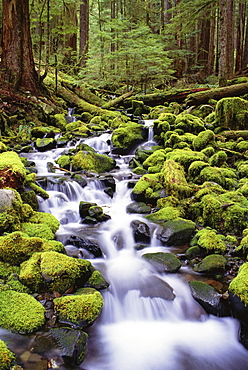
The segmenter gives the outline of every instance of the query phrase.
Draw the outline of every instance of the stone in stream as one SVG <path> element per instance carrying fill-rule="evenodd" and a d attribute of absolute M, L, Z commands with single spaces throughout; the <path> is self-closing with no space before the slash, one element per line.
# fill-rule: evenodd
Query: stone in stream
<path fill-rule="evenodd" d="M 80 201 L 79 206 L 79 213 L 83 223 L 91 224 L 95 224 L 99 222 L 103 222 L 109 220 L 111 217 L 108 215 L 103 213 L 103 209 L 95 203 L 86 202 L 84 201 Z"/>
<path fill-rule="evenodd" d="M 225 257 L 221 255 L 216 254 L 213 254 L 206 256 L 201 262 L 194 266 L 193 271 L 200 273 L 211 274 L 224 274 L 227 261 Z"/>
<path fill-rule="evenodd" d="M 140 289 L 140 296 L 145 297 L 156 298 L 154 297 L 161 298 L 167 300 L 173 300 L 175 297 L 172 287 L 167 283 L 161 279 L 155 276 L 151 276 L 147 281 L 141 282 L 139 289 Z"/>
<path fill-rule="evenodd" d="M 177 272 L 180 268 L 181 267 L 181 263 L 179 259 L 172 253 L 156 252 L 158 253 L 147 253 L 142 255 L 142 257 L 146 259 L 147 261 L 153 265 L 158 272 L 164 272 L 173 273 Z"/>
<path fill-rule="evenodd" d="M 156 233 L 156 236 L 160 241 L 169 246 L 182 246 L 188 243 L 189 243 L 190 240 L 195 230 L 195 223 L 192 221 L 179 218 L 177 219 L 168 221 L 161 224 L 158 229 Z"/>
<path fill-rule="evenodd" d="M 102 252 L 100 248 L 97 243 L 89 239 L 85 238 L 81 238 L 77 236 L 73 235 L 71 235 L 64 241 L 64 245 L 66 246 L 68 245 L 72 245 L 80 249 L 85 249 L 96 257 L 102 257 Z"/>
<path fill-rule="evenodd" d="M 126 208 L 127 213 L 133 214 L 147 214 L 151 212 L 151 207 L 147 205 L 143 202 L 133 202 L 129 204 L 128 204 Z"/>
<path fill-rule="evenodd" d="M 147 224 L 138 220 L 133 220 L 130 225 L 132 229 L 135 242 L 150 243 L 150 238 L 151 238 L 150 234 L 150 230 Z"/>

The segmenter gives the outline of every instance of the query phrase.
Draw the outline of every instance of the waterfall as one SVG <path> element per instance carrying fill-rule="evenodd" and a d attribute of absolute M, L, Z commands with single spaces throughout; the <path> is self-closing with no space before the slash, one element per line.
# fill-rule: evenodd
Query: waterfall
<path fill-rule="evenodd" d="M 48 178 L 46 190 L 51 197 L 46 200 L 40 200 L 40 210 L 51 213 L 59 219 L 61 224 L 55 238 L 62 241 L 72 235 L 88 237 L 97 242 L 103 252 L 103 257 L 90 258 L 91 262 L 103 275 L 110 284 L 109 288 L 102 291 L 105 303 L 101 314 L 93 325 L 87 329 L 89 336 L 88 352 L 84 361 L 79 368 L 90 370 L 224 370 L 246 370 L 248 361 L 248 352 L 238 341 L 239 322 L 231 317 L 219 318 L 206 314 L 202 308 L 192 297 L 185 276 L 183 266 L 177 274 L 160 274 L 147 262 L 141 257 L 143 253 L 156 249 L 165 251 L 169 250 L 155 241 L 152 234 L 152 243 L 141 251 L 135 251 L 135 242 L 130 224 L 134 220 L 145 221 L 141 215 L 127 214 L 126 207 L 131 201 L 128 183 L 131 172 L 127 165 L 131 156 L 117 157 L 119 170 L 111 172 L 116 181 L 116 191 L 112 199 L 103 192 L 101 181 L 96 178 L 87 178 L 87 185 L 83 189 L 73 180 L 55 182 Z M 78 207 L 81 200 L 94 202 L 103 207 L 105 213 L 110 215 L 111 219 L 99 225 L 90 225 L 82 224 L 79 216 Z M 38 164 L 38 175 L 45 176 L 45 162 L 54 161 L 62 152 L 54 150 L 44 154 L 30 153 L 24 155 Z M 109 137 L 101 135 L 93 140 L 87 138 L 86 143 L 101 151 L 107 149 Z M 156 230 L 154 224 L 148 224 L 152 233 Z M 61 172 L 57 170 L 53 176 L 61 177 Z M 42 156 L 43 167 L 40 167 L 39 162 Z M 67 247 L 69 255 L 72 246 Z M 148 140 L 152 141 L 153 137 L 149 136 Z"/>

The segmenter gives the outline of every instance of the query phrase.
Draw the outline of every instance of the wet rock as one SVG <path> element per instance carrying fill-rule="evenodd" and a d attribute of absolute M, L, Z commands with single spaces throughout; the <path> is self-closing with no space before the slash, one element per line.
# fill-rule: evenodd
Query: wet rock
<path fill-rule="evenodd" d="M 85 332 L 67 327 L 61 327 L 59 328 L 53 328 L 49 329 L 48 333 L 41 335 L 36 336 L 33 343 L 32 347 L 35 352 L 41 355 L 46 356 L 48 352 L 54 351 L 62 357 L 65 362 L 74 365 L 78 366 L 83 362 L 86 352 L 87 346 L 88 336 Z"/>
<path fill-rule="evenodd" d="M 167 283 L 161 279 L 155 276 L 151 276 L 147 281 L 141 282 L 140 287 L 140 296 L 145 297 L 156 298 L 154 297 L 161 298 L 167 300 L 173 300 L 175 297 L 172 287 Z"/>
<path fill-rule="evenodd" d="M 173 273 L 177 272 L 180 268 L 181 267 L 181 263 L 179 259 L 173 254 L 171 253 L 167 253 L 159 252 L 157 253 L 147 253 L 142 255 L 143 259 L 144 258 L 155 267 L 158 272 L 166 272 Z"/>
<path fill-rule="evenodd" d="M 53 149 L 56 147 L 56 141 L 52 138 L 40 138 L 35 141 L 35 146 L 37 150 L 41 152 Z"/>
<path fill-rule="evenodd" d="M 65 240 L 64 245 L 66 246 L 68 245 L 72 245 L 80 249 L 84 249 L 89 252 L 96 257 L 102 257 L 102 252 L 100 248 L 97 243 L 89 239 L 85 238 L 81 238 L 77 236 L 71 235 Z"/>
<path fill-rule="evenodd" d="M 213 254 L 206 256 L 202 261 L 195 266 L 194 265 L 193 271 L 201 273 L 210 274 L 222 274 L 225 272 L 226 264 L 227 262 L 225 257 L 221 255 Z"/>
<path fill-rule="evenodd" d="M 127 213 L 134 214 L 132 213 L 142 214 L 146 214 L 151 212 L 151 207 L 147 205 L 143 202 L 133 202 L 128 205 L 127 205 L 126 209 Z"/>
<path fill-rule="evenodd" d="M 171 220 L 163 223 L 158 229 L 156 235 L 157 239 L 169 246 L 181 246 L 187 244 L 190 240 L 195 230 L 195 223 L 189 220 L 179 219 L 175 219 L 177 220 Z"/>
<path fill-rule="evenodd" d="M 150 230 L 147 224 L 138 220 L 133 220 L 130 225 L 133 231 L 135 242 L 150 243 Z"/>
<path fill-rule="evenodd" d="M 208 284 L 200 281 L 190 281 L 189 284 L 193 298 L 204 308 L 207 313 L 217 316 L 222 316 L 221 317 L 230 315 L 230 309 L 228 301 L 223 298 L 222 294 L 218 293 L 216 289 Z"/>
<path fill-rule="evenodd" d="M 16 195 L 14 191 L 9 189 L 0 189 L 0 213 L 1 213 L 12 207 L 13 203 L 16 199 Z"/>
<path fill-rule="evenodd" d="M 87 187 L 87 182 L 85 178 L 78 174 L 74 174 L 72 177 L 73 180 L 76 181 L 83 189 L 86 185 Z"/>
<path fill-rule="evenodd" d="M 109 220 L 111 217 L 108 215 L 103 213 L 103 209 L 95 203 L 80 201 L 79 208 L 79 213 L 83 223 L 91 224 L 95 224 L 99 222 L 103 222 Z"/>
<path fill-rule="evenodd" d="M 233 316 L 243 323 L 243 324 L 248 326 L 248 306 L 246 306 L 244 302 L 236 295 L 233 292 L 229 291 L 229 299 L 231 306 L 233 314 Z"/>

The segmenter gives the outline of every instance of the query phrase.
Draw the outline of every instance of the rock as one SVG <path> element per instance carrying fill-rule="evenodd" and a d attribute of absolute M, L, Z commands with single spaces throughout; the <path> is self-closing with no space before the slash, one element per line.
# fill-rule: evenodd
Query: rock
<path fill-rule="evenodd" d="M 7 346 L 4 342 L 5 341 L 0 340 L 0 359 L 1 369 L 6 370 L 10 368 L 13 363 L 15 359 L 15 355 L 9 350 Z"/>
<path fill-rule="evenodd" d="M 37 150 L 41 152 L 53 149 L 56 147 L 56 141 L 52 138 L 38 138 L 35 142 L 35 146 Z"/>
<path fill-rule="evenodd" d="M 13 206 L 13 203 L 16 198 L 16 195 L 14 191 L 10 189 L 0 189 L 0 213 L 4 212 Z"/>
<path fill-rule="evenodd" d="M 219 317 L 228 316 L 230 315 L 230 309 L 227 300 L 223 299 L 222 294 L 218 293 L 216 289 L 208 284 L 200 281 L 190 281 L 189 284 L 193 298 L 203 307 L 208 314 L 211 314 Z"/>
<path fill-rule="evenodd" d="M 66 363 L 77 366 L 79 366 L 83 361 L 86 353 L 88 337 L 87 333 L 82 331 L 67 327 L 61 327 L 59 328 L 52 328 L 46 333 L 36 336 L 32 345 L 34 352 L 44 356 L 49 352 L 53 351 L 60 355 Z"/>
<path fill-rule="evenodd" d="M 70 236 L 70 237 L 65 240 L 64 245 L 71 245 L 75 246 L 80 249 L 85 249 L 96 257 L 102 257 L 102 252 L 100 248 L 97 243 L 89 239 L 85 238 L 81 238 L 77 236 L 73 235 Z"/>
<path fill-rule="evenodd" d="M 134 214 L 132 213 L 142 214 L 146 214 L 151 212 L 151 207 L 147 205 L 143 202 L 133 202 L 128 205 L 127 205 L 126 209 L 127 213 Z"/>
<path fill-rule="evenodd" d="M 99 173 L 107 172 L 112 170 L 115 168 L 116 164 L 115 160 L 108 156 L 103 154 L 98 154 L 92 151 L 87 151 L 79 150 L 73 157 L 72 155 L 71 161 L 72 169 L 75 171 L 83 170 L 88 171 Z"/>
<path fill-rule="evenodd" d="M 156 235 L 157 239 L 169 246 L 182 246 L 188 243 L 189 243 L 190 240 L 195 230 L 195 223 L 189 220 L 185 220 L 180 218 L 178 219 L 172 220 L 162 223 L 160 227 L 158 229 Z"/>
<path fill-rule="evenodd" d="M 10 290 L 0 291 L 0 326 L 5 329 L 17 332 L 21 334 L 27 333 L 31 333 L 37 330 L 43 326 L 45 322 L 44 309 L 42 305 L 33 297 L 26 293 L 21 293 L 14 291 Z"/>
<path fill-rule="evenodd" d="M 226 262 L 227 264 L 226 258 L 221 255 L 213 254 L 207 256 L 199 263 L 193 268 L 193 271 L 201 273 L 210 274 L 222 274 L 225 272 Z"/>
<path fill-rule="evenodd" d="M 103 209 L 95 203 L 80 201 L 79 208 L 79 213 L 83 223 L 91 224 L 95 224 L 99 222 L 103 222 L 109 220 L 111 217 L 108 215 L 103 213 Z"/>
<path fill-rule="evenodd" d="M 135 242 L 150 243 L 150 230 L 147 224 L 138 220 L 133 220 L 130 225 L 133 231 Z"/>
<path fill-rule="evenodd" d="M 158 272 L 166 272 L 173 273 L 177 272 L 180 268 L 181 267 L 181 263 L 180 261 L 174 254 L 170 253 L 156 252 L 158 253 L 147 253 L 142 255 L 143 259 L 144 258 L 155 267 Z"/>
<path fill-rule="evenodd" d="M 156 298 L 154 297 L 161 298 L 167 300 L 173 300 L 175 297 L 172 287 L 167 283 L 158 277 L 152 275 L 149 279 L 141 282 L 139 287 L 140 291 L 140 295 L 141 297 L 145 297 Z"/>
<path fill-rule="evenodd" d="M 68 323 L 72 325 L 77 328 L 81 328 L 86 327 L 92 324 L 99 315 L 102 309 L 103 305 L 103 299 L 101 294 L 97 290 L 90 288 L 82 288 L 77 294 L 60 297 L 54 299 L 54 308 L 60 322 Z"/>

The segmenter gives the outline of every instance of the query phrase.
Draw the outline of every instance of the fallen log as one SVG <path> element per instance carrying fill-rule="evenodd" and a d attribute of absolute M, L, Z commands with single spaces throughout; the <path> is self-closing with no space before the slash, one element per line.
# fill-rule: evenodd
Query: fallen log
<path fill-rule="evenodd" d="M 223 136 L 229 140 L 232 139 L 237 139 L 241 137 L 246 140 L 248 140 L 248 130 L 231 130 L 229 131 L 230 130 L 221 132 L 220 136 L 223 137 Z"/>
<path fill-rule="evenodd" d="M 130 91 L 118 97 L 115 97 L 117 98 L 111 100 L 103 105 L 102 104 L 102 108 L 107 109 L 111 108 L 112 107 L 116 106 L 127 98 L 131 96 L 133 93 L 133 91 Z"/>
<path fill-rule="evenodd" d="M 124 106 L 127 108 L 132 106 L 132 100 L 136 100 L 143 101 L 145 105 L 152 107 L 159 105 L 163 105 L 166 102 L 170 103 L 171 102 L 183 103 L 189 94 L 202 91 L 209 90 L 209 88 L 196 88 L 194 89 L 174 90 L 170 92 L 155 93 L 151 94 L 141 95 L 136 95 L 130 98 L 125 100 Z"/>
<path fill-rule="evenodd" d="M 243 84 L 238 84 L 219 88 L 211 89 L 210 89 L 206 91 L 202 91 L 189 94 L 188 95 L 185 100 L 186 106 L 190 106 L 194 105 L 195 106 L 208 103 L 209 100 L 212 99 L 219 100 L 225 97 L 238 97 L 248 93 L 248 83 L 241 83 Z"/>
<path fill-rule="evenodd" d="M 69 83 L 65 81 L 62 81 L 61 84 L 64 87 L 70 90 L 89 103 L 100 107 L 105 104 L 105 101 L 95 94 L 93 93 L 87 88 L 83 86 L 76 86 Z"/>

